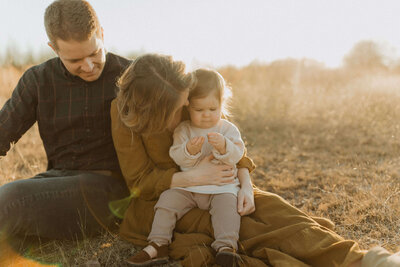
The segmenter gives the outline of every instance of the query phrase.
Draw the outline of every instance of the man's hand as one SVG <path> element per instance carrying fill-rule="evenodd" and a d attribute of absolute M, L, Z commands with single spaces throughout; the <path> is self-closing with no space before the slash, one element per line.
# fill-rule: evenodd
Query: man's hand
<path fill-rule="evenodd" d="M 222 134 L 215 132 L 210 132 L 212 133 L 208 133 L 208 142 L 222 155 L 226 153 L 226 143 L 225 138 Z"/>
<path fill-rule="evenodd" d="M 186 148 L 190 155 L 194 155 L 198 154 L 201 150 L 202 147 L 204 143 L 205 138 L 201 136 L 197 137 L 195 137 L 189 140 L 186 145 Z"/>

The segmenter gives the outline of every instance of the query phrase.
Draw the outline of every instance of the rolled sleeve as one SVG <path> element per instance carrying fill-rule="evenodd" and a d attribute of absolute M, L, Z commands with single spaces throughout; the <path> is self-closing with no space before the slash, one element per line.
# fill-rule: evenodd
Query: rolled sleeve
<path fill-rule="evenodd" d="M 254 170 L 256 167 L 252 159 L 247 156 L 247 152 L 246 149 L 243 156 L 240 160 L 236 165 L 236 166 L 238 169 L 242 168 L 246 168 L 250 171 L 249 172 L 255 171 Z"/>
<path fill-rule="evenodd" d="M 0 156 L 4 156 L 10 148 L 10 144 L 18 141 L 25 132 L 34 124 L 36 120 L 37 96 L 37 91 L 34 80 L 34 76 L 29 69 L 21 78 L 13 92 L 11 98 L 8 99 L 0 111 Z"/>

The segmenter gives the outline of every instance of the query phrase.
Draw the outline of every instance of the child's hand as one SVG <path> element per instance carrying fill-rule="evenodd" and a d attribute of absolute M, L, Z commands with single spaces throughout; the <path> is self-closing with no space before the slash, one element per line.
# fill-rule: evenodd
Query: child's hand
<path fill-rule="evenodd" d="M 201 136 L 197 136 L 199 137 L 195 137 L 189 140 L 186 145 L 187 150 L 191 155 L 195 155 L 200 152 L 204 142 L 205 138 Z"/>
<path fill-rule="evenodd" d="M 208 142 L 222 155 L 226 153 L 226 142 L 224 137 L 222 134 L 214 132 L 210 133 L 208 133 Z"/>

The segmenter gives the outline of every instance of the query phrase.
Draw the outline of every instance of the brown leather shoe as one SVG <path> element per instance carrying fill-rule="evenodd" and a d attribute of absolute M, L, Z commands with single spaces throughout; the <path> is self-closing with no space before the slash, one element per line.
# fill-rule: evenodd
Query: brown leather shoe
<path fill-rule="evenodd" d="M 132 266 L 143 267 L 148 266 L 159 265 L 163 264 L 168 263 L 169 258 L 168 257 L 168 245 L 165 245 L 159 246 L 153 242 L 152 241 L 149 245 L 155 248 L 157 252 L 157 256 L 155 258 L 151 258 L 149 254 L 143 250 L 142 250 L 125 261 Z"/>
<path fill-rule="evenodd" d="M 239 262 L 242 262 L 242 259 L 240 257 L 233 248 L 223 247 L 225 248 L 221 248 L 216 255 L 216 263 L 222 267 L 234 267 L 239 266 Z"/>

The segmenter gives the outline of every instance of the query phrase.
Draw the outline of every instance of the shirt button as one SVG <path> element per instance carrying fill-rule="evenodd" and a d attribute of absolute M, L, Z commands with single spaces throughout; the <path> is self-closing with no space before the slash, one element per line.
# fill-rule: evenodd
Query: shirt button
<path fill-rule="evenodd" d="M 84 109 L 87 111 L 88 109 L 88 107 L 86 105 Z"/>
<path fill-rule="evenodd" d="M 89 133 L 90 131 L 90 129 L 86 129 L 86 132 Z"/>

